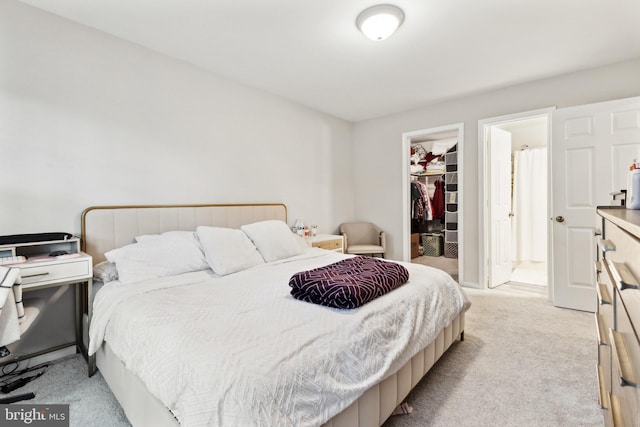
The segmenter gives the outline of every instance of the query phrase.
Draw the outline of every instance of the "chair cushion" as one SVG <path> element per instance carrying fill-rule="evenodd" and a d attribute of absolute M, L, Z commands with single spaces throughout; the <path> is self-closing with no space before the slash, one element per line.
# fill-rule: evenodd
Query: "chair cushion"
<path fill-rule="evenodd" d="M 347 248 L 347 253 L 351 254 L 355 254 L 384 253 L 384 247 L 377 245 L 349 245 Z"/>

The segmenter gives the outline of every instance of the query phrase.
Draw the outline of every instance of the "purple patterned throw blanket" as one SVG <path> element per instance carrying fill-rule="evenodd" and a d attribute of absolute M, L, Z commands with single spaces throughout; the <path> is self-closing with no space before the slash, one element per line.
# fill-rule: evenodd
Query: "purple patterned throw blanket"
<path fill-rule="evenodd" d="M 407 282 L 409 274 L 406 268 L 398 264 L 371 257 L 357 256 L 325 266 L 310 270 L 297 273 L 290 278 L 289 285 L 292 289 L 291 294 L 294 298 L 304 301 L 331 307 L 345 309 L 355 308 L 385 294 Z"/>

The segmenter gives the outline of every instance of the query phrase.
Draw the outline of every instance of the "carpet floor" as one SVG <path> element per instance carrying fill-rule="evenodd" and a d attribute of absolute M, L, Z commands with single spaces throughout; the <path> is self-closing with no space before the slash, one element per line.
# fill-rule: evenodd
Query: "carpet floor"
<path fill-rule="evenodd" d="M 592 314 L 553 307 L 539 291 L 527 286 L 506 284 L 496 289 L 486 291 L 466 289 L 472 304 L 466 316 L 465 340 L 456 342 L 409 395 L 406 400 L 413 409 L 412 414 L 393 416 L 385 423 L 384 427 L 465 426 L 602 426 L 602 416 L 597 402 L 596 367 L 596 349 Z M 7 396 L 34 391 L 36 399 L 24 403 L 70 403 L 70 426 L 129 427 L 123 411 L 111 393 L 100 373 L 88 379 L 86 363 L 79 354 L 53 363 L 41 377 Z"/>
<path fill-rule="evenodd" d="M 597 400 L 597 382 L 595 372 L 597 358 L 593 314 L 553 307 L 539 286 L 507 284 L 492 290 L 465 289 L 473 305 L 466 314 L 465 340 L 456 342 L 409 395 L 406 400 L 414 409 L 412 414 L 391 417 L 383 426 L 388 427 L 439 426 L 525 426 L 529 427 L 570 426 L 603 426 L 603 419 Z"/>

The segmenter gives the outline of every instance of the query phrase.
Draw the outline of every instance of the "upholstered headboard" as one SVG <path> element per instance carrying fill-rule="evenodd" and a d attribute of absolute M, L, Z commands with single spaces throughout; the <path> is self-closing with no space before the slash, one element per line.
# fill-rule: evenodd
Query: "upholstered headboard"
<path fill-rule="evenodd" d="M 264 220 L 276 219 L 287 222 L 287 207 L 283 204 L 204 204 L 202 205 L 159 205 L 137 206 L 96 206 L 85 209 L 82 215 L 82 250 L 92 256 L 94 265 L 105 260 L 104 253 L 108 251 L 134 242 L 136 236 L 148 234 L 158 234 L 166 231 L 179 230 L 195 230 L 199 225 L 238 228 L 243 225 Z"/>

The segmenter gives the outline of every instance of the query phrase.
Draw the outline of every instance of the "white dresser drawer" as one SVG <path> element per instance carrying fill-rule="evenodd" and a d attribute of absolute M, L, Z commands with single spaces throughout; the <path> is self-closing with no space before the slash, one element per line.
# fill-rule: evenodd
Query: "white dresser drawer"
<path fill-rule="evenodd" d="M 86 256 L 82 256 L 77 258 L 73 258 L 55 261 L 39 262 L 28 262 L 19 266 L 21 270 L 23 288 L 45 285 L 51 283 L 57 283 L 67 281 L 89 279 L 92 274 L 91 257 Z"/>

